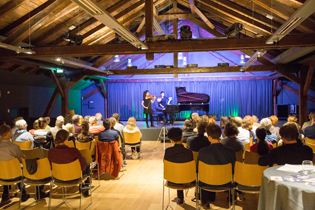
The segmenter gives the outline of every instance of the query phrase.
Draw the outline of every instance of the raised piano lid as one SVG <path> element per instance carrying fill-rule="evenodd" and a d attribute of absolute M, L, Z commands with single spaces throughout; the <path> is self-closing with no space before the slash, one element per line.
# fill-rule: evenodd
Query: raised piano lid
<path fill-rule="evenodd" d="M 184 104 L 191 103 L 209 103 L 210 99 L 210 96 L 206 94 L 200 93 L 195 93 L 187 92 L 185 87 L 176 87 L 176 91 L 177 99 L 178 103 L 186 103 Z"/>

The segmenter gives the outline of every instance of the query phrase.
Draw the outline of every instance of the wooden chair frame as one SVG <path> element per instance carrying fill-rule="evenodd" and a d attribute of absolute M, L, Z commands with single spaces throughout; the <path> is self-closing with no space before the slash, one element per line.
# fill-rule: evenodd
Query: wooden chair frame
<path fill-rule="evenodd" d="M 26 159 L 43 158 L 43 154 L 42 150 L 38 147 L 37 148 L 26 150 L 22 150 L 23 153 L 26 157 Z"/>
<path fill-rule="evenodd" d="M 100 187 L 100 180 L 99 165 L 98 163 L 92 161 L 91 150 L 87 149 L 83 149 L 85 150 L 79 150 L 81 154 L 86 160 L 89 164 L 90 162 L 90 168 L 92 173 L 92 170 L 96 170 L 94 169 L 93 169 L 95 165 L 97 165 L 97 169 L 96 169 L 98 173 L 98 184 L 99 182 L 98 186 L 97 186 L 91 191 L 93 192 L 98 188 Z"/>
<path fill-rule="evenodd" d="M 124 138 L 125 146 L 134 147 L 140 146 L 139 158 L 140 162 L 142 158 L 141 153 L 142 153 L 141 146 L 141 141 L 140 134 L 139 132 L 131 133 L 123 132 Z"/>
<path fill-rule="evenodd" d="M 258 164 L 258 160 L 260 156 L 259 155 L 258 153 L 251 152 L 249 151 L 245 151 L 245 158 L 244 163 L 247 164 L 253 164 L 257 165 Z"/>

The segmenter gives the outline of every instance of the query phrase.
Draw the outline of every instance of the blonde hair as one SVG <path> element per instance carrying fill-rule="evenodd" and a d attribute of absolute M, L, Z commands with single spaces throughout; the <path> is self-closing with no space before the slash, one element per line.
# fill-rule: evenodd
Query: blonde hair
<path fill-rule="evenodd" d="M 215 118 L 209 118 L 208 120 L 208 124 L 215 124 L 217 122 L 213 119 Z"/>
<path fill-rule="evenodd" d="M 131 130 L 132 130 L 137 127 L 136 123 L 136 119 L 134 117 L 130 117 L 127 122 L 126 129 Z"/>
<path fill-rule="evenodd" d="M 74 126 L 72 125 L 73 124 L 67 123 L 64 128 L 64 129 L 70 133 L 70 134 L 74 134 Z"/>
<path fill-rule="evenodd" d="M 89 122 L 91 125 L 97 122 L 97 120 L 95 116 L 91 116 L 93 117 L 90 117 Z"/>
<path fill-rule="evenodd" d="M 251 125 L 255 124 L 254 123 L 254 119 L 249 115 L 247 115 L 243 118 L 246 119 L 250 120 Z"/>
<path fill-rule="evenodd" d="M 192 119 L 196 121 L 199 116 L 199 114 L 197 113 L 192 113 L 192 116 L 191 114 Z"/>
<path fill-rule="evenodd" d="M 292 122 L 297 123 L 297 117 L 295 116 L 289 116 L 287 120 L 288 122 Z"/>
<path fill-rule="evenodd" d="M 242 121 L 242 126 L 241 127 L 246 130 L 250 130 L 249 131 L 253 129 L 251 122 L 248 118 L 244 118 Z"/>
<path fill-rule="evenodd" d="M 278 123 L 278 119 L 277 116 L 273 115 L 271 116 L 270 117 L 270 118 L 272 122 L 273 125 L 276 125 Z"/>

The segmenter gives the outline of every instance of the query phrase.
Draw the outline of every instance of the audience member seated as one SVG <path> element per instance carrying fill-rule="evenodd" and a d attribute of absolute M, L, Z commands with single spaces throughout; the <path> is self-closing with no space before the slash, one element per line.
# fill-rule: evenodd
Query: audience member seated
<path fill-rule="evenodd" d="M 198 171 L 198 167 L 199 161 L 201 161 L 207 164 L 214 165 L 222 165 L 230 163 L 232 164 L 233 174 L 234 172 L 234 167 L 236 159 L 234 150 L 220 143 L 221 130 L 219 126 L 215 124 L 210 124 L 206 127 L 207 135 L 208 133 L 208 138 L 211 143 L 211 145 L 200 150 L 199 152 L 197 164 L 197 173 Z M 201 198 L 201 202 L 203 207 L 208 208 L 210 207 L 210 202 L 213 202 L 215 199 L 215 194 L 216 193 L 203 190 L 202 189 Z M 200 183 L 200 185 L 205 185 L 204 183 Z"/>
<path fill-rule="evenodd" d="M 193 151 L 199 152 L 198 151 L 201 149 L 210 145 L 210 143 L 208 139 L 204 134 L 205 133 L 205 129 L 207 126 L 209 124 L 200 117 L 198 117 L 196 121 L 197 129 L 197 133 L 199 133 L 195 136 L 189 137 L 187 140 L 187 148 Z"/>
<path fill-rule="evenodd" d="M 314 114 L 314 112 L 311 112 L 308 117 L 309 119 L 309 121 L 303 123 L 302 130 L 304 131 L 306 127 L 308 127 L 312 125 L 312 114 Z"/>
<path fill-rule="evenodd" d="M 271 142 L 265 141 L 265 138 L 267 134 L 265 128 L 261 127 L 260 127 L 256 129 L 256 133 L 257 143 L 254 144 L 250 146 L 250 152 L 254 152 L 259 154 L 261 156 L 270 153 L 271 150 L 273 150 L 273 146 Z"/>
<path fill-rule="evenodd" d="M 304 132 L 304 136 L 311 139 L 315 139 L 315 113 L 313 113 L 311 117 L 312 119 L 311 118 L 312 122 L 312 125 L 308 127 L 305 128 Z"/>
<path fill-rule="evenodd" d="M 123 166 L 127 166 L 126 161 L 125 162 L 126 157 L 125 148 L 124 141 L 122 133 L 118 130 L 114 128 L 115 124 L 117 123 L 115 118 L 114 117 L 110 117 L 109 119 L 111 124 L 111 130 L 116 131 L 118 133 L 121 140 L 121 145 L 118 145 L 123 155 Z"/>
<path fill-rule="evenodd" d="M 245 118 L 242 120 L 242 124 L 241 127 L 249 132 L 249 137 L 252 138 L 254 136 L 253 127 L 249 118 Z"/>
<path fill-rule="evenodd" d="M 297 123 L 298 119 L 297 119 L 296 115 L 291 115 L 287 118 L 287 122 L 292 122 Z"/>
<path fill-rule="evenodd" d="M 186 163 L 194 160 L 192 151 L 189 150 L 184 147 L 181 140 L 182 138 L 182 131 L 180 128 L 172 127 L 168 132 L 168 138 L 174 143 L 174 147 L 170 147 L 165 150 L 164 160 L 175 163 Z M 178 198 L 177 203 L 179 204 L 183 204 L 184 202 L 184 197 L 183 190 L 177 190 L 177 196 Z M 185 186 L 191 183 L 183 183 L 177 185 L 181 185 Z"/>
<path fill-rule="evenodd" d="M 45 122 L 46 120 L 47 125 L 45 129 L 45 130 L 49 131 L 51 127 L 49 126 L 51 125 L 49 125 L 51 121 L 50 117 L 45 117 Z"/>
<path fill-rule="evenodd" d="M 87 121 L 83 121 L 81 127 L 82 127 L 81 132 L 78 136 L 77 139 L 78 142 L 88 142 L 93 141 L 94 137 L 94 135 L 89 133 L 89 122 Z"/>
<path fill-rule="evenodd" d="M 77 137 L 78 137 L 78 136 L 81 132 L 82 127 L 80 125 L 79 127 L 80 120 L 80 116 L 78 115 L 74 115 L 72 118 L 72 122 L 74 126 L 74 136 Z"/>
<path fill-rule="evenodd" d="M 61 130 L 64 124 L 64 118 L 63 116 L 59 116 L 56 118 L 55 127 L 50 128 L 50 130 L 49 130 L 52 134 L 54 138 L 56 137 L 56 133 L 60 130 Z"/>
<path fill-rule="evenodd" d="M 234 124 L 238 127 L 239 133 L 237 136 L 238 139 L 245 145 L 245 144 L 251 142 L 249 141 L 250 137 L 250 134 L 248 130 L 244 129 L 240 126 L 242 126 L 242 118 L 238 117 L 234 117 L 234 119 L 231 119 L 231 122 L 236 123 Z"/>
<path fill-rule="evenodd" d="M 104 126 L 97 124 L 97 122 L 96 117 L 93 116 L 89 118 L 90 127 L 89 128 L 89 133 L 94 134 L 94 135 L 97 134 L 105 129 Z"/>
<path fill-rule="evenodd" d="M 124 129 L 123 132 L 129 133 L 133 133 L 138 132 L 140 133 L 140 138 L 142 138 L 142 134 L 139 128 L 137 127 L 135 118 L 134 117 L 130 117 L 127 122 L 127 124 Z M 139 155 L 138 153 L 140 152 L 140 146 L 136 146 L 138 147 L 131 147 L 132 151 L 131 159 L 132 157 L 132 159 L 136 159 L 140 156 Z"/>
<path fill-rule="evenodd" d="M 70 123 L 68 123 L 64 126 L 64 130 L 66 130 L 69 134 L 68 141 L 73 141 L 75 146 L 75 139 L 76 141 L 74 134 L 74 125 Z"/>
<path fill-rule="evenodd" d="M 119 118 L 119 114 L 118 113 L 114 113 L 112 117 L 114 117 L 116 119 L 116 123 L 114 128 L 122 133 L 124 128 L 123 124 L 121 122 L 120 124 Z"/>
<path fill-rule="evenodd" d="M 11 132 L 13 135 L 18 128 L 16 127 L 16 123 L 18 120 L 22 120 L 24 118 L 22 117 L 18 117 L 14 119 L 13 126 L 11 130 Z"/>
<path fill-rule="evenodd" d="M 27 125 L 26 121 L 22 119 L 23 120 L 18 120 L 16 123 L 17 130 L 15 132 L 12 137 L 12 141 L 20 142 L 31 141 L 32 141 L 32 145 L 31 148 L 35 147 L 34 146 L 34 139 L 32 135 L 25 129 L 27 129 Z"/>
<path fill-rule="evenodd" d="M 213 114 L 211 114 L 210 113 L 209 118 L 212 118 L 216 123 L 217 117 L 217 116 Z"/>
<path fill-rule="evenodd" d="M 221 143 L 222 144 L 233 149 L 236 152 L 240 151 L 244 151 L 244 144 L 237 138 L 239 131 L 237 127 L 234 123 L 230 122 L 229 122 L 225 125 L 224 134 L 227 137 L 220 141 Z"/>
<path fill-rule="evenodd" d="M 260 125 L 258 122 L 259 120 L 257 116 L 256 115 L 252 115 L 252 120 L 253 118 L 254 122 L 253 126 L 256 126 L 257 128 L 261 126 Z"/>
<path fill-rule="evenodd" d="M 20 148 L 18 145 L 12 143 L 10 140 L 12 136 L 10 127 L 7 125 L 1 125 L 0 128 L 0 161 L 8 161 L 13 159 L 18 158 L 21 163 L 21 157 L 25 158 L 25 157 Z M 2 199 L 0 204 L 0 208 L 1 207 L 10 203 L 11 202 L 9 192 L 9 186 L 4 184 L 3 188 Z M 20 201 L 24 202 L 28 200 L 30 196 L 30 195 L 26 193 L 24 186 L 22 187 L 22 191 L 19 183 L 18 186 L 22 192 L 22 200 Z"/>
<path fill-rule="evenodd" d="M 195 130 L 196 126 L 196 121 L 199 116 L 199 114 L 197 113 L 192 113 L 191 116 L 193 123 L 193 127 Z"/>
<path fill-rule="evenodd" d="M 95 118 L 96 116 L 97 124 L 102 125 L 103 125 L 103 118 L 101 113 L 96 113 Z"/>
<path fill-rule="evenodd" d="M 272 121 L 268 118 L 263 118 L 260 123 L 261 123 L 261 127 L 265 128 L 266 132 L 265 142 L 266 141 L 267 141 L 273 144 L 273 143 L 277 143 L 277 137 L 276 135 L 271 133 L 270 130 L 270 129 L 272 125 Z M 257 143 L 256 135 L 253 140 L 253 142 Z"/>
<path fill-rule="evenodd" d="M 276 124 L 278 124 L 278 117 L 274 115 L 270 116 L 270 118 L 271 122 L 272 120 L 272 125 L 270 129 L 270 131 L 271 133 L 276 135 L 278 140 L 279 139 L 280 139 L 279 129 L 280 129 L 279 127 L 275 127 Z"/>
<path fill-rule="evenodd" d="M 255 123 L 253 119 L 250 115 L 246 115 L 244 118 L 244 119 L 248 119 L 250 122 L 252 127 L 251 131 L 252 131 L 254 135 L 255 133 L 255 132 L 257 128 L 258 127 L 253 124 Z"/>
<path fill-rule="evenodd" d="M 39 125 L 38 120 L 35 120 L 33 124 L 33 129 L 29 130 L 29 133 L 33 136 L 34 136 L 34 132 L 39 129 Z"/>
<path fill-rule="evenodd" d="M 264 166 L 276 164 L 280 165 L 289 164 L 302 164 L 303 159 L 304 160 L 312 160 L 313 158 L 313 152 L 311 148 L 305 145 L 303 145 L 297 142 L 297 141 L 299 134 L 298 130 L 295 125 L 291 123 L 280 128 L 280 135 L 283 141 L 283 145 L 274 149 L 269 153 L 259 158 L 259 160 L 258 164 L 262 166 Z"/>
<path fill-rule="evenodd" d="M 41 144 L 42 146 L 42 147 L 46 149 L 50 149 L 50 148 L 54 147 L 54 141 L 53 136 L 51 132 L 46 130 L 47 124 L 45 120 L 46 119 L 42 117 L 38 119 L 39 127 L 39 129 L 34 132 L 34 135 L 35 147 L 40 147 Z"/>
<path fill-rule="evenodd" d="M 55 141 L 56 145 L 56 148 L 53 148 L 48 151 L 48 158 L 51 163 L 62 164 L 67 164 L 72 162 L 78 159 L 80 163 L 82 172 L 83 175 L 87 175 L 90 174 L 90 167 L 88 162 L 87 164 L 85 160 L 82 156 L 80 152 L 77 148 L 69 148 L 67 145 L 69 134 L 66 130 L 61 129 L 57 132 Z M 82 193 L 85 197 L 90 195 L 89 194 L 89 189 L 85 189 L 90 185 L 90 181 L 88 178 L 82 188 Z"/>
<path fill-rule="evenodd" d="M 90 115 L 86 115 L 83 119 L 83 121 L 85 121 L 89 122 L 91 116 Z"/>
<path fill-rule="evenodd" d="M 225 138 L 224 131 L 225 126 L 229 121 L 227 117 L 226 116 L 222 116 L 220 119 L 220 123 L 221 133 L 221 138 Z"/>
<path fill-rule="evenodd" d="M 192 136 L 195 136 L 197 133 L 193 131 L 193 121 L 190 119 L 186 119 L 184 123 L 184 126 L 182 130 L 183 132 L 183 136 L 182 141 L 183 143 L 187 143 L 187 139 Z"/>
<path fill-rule="evenodd" d="M 210 123 L 215 124 L 216 122 L 214 119 L 214 118 L 209 117 L 208 120 L 208 124 L 212 124 Z"/>
<path fill-rule="evenodd" d="M 99 141 L 104 142 L 118 141 L 117 142 L 119 145 L 119 134 L 115 131 L 111 130 L 111 123 L 109 119 L 105 119 L 103 123 L 103 125 L 105 129 L 105 130 L 101 132 L 98 134 L 99 138 Z"/>

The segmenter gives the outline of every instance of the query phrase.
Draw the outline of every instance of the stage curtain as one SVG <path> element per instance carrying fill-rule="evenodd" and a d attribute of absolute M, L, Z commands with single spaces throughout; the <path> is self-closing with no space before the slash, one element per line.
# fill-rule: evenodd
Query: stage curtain
<path fill-rule="evenodd" d="M 230 115 L 243 117 L 246 115 L 255 115 L 260 119 L 264 117 L 268 117 L 272 115 L 272 80 L 237 80 L 233 81 L 197 81 L 165 82 L 130 83 L 109 83 L 108 88 L 108 111 L 110 116 L 114 113 L 120 113 L 120 120 L 126 120 L 133 115 L 138 120 L 144 120 L 143 108 L 141 104 L 143 97 L 143 93 L 145 90 L 149 90 L 151 95 L 159 96 L 161 91 L 164 91 L 167 97 L 173 97 L 171 104 L 177 104 L 177 101 L 175 87 L 182 86 L 186 87 L 186 92 L 203 93 L 210 95 L 210 110 L 209 114 L 215 114 L 219 117 L 224 116 L 230 116 Z M 191 112 L 187 111 L 176 114 L 176 118 L 185 119 L 190 116 Z M 199 112 L 199 114 L 206 114 L 203 112 Z"/>

